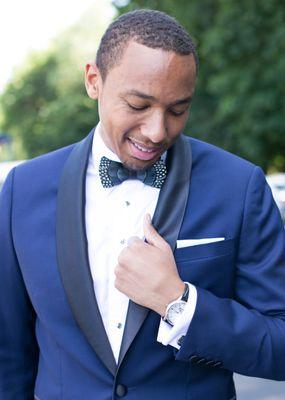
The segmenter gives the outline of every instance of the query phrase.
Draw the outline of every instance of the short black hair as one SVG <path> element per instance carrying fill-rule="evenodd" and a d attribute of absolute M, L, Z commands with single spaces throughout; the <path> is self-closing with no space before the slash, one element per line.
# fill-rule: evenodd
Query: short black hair
<path fill-rule="evenodd" d="M 106 78 L 107 74 L 114 66 L 118 65 L 129 42 L 133 40 L 138 43 L 154 49 L 162 49 L 166 51 L 172 51 L 178 54 L 183 55 L 193 54 L 196 66 L 196 74 L 198 70 L 199 63 L 195 45 L 191 37 L 188 33 L 174 18 L 163 12 L 155 10 L 145 9 L 140 9 L 123 14 L 110 24 L 102 38 L 97 53 L 96 62 L 103 80 Z"/>

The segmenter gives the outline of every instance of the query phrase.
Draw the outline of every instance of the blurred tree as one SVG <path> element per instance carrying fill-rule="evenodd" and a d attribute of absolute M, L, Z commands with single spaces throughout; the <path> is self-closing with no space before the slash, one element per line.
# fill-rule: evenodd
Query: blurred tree
<path fill-rule="evenodd" d="M 54 40 L 49 49 L 31 54 L 26 61 L 25 65 L 15 72 L 13 77 L 1 97 L 1 130 L 9 133 L 15 138 L 16 144 L 20 140 L 24 149 L 20 158 L 32 157 L 58 148 L 79 140 L 85 136 L 98 121 L 98 112 L 96 102 L 90 100 L 86 93 L 84 85 L 84 66 L 86 61 L 95 58 L 95 52 L 101 36 L 115 10 L 106 9 L 106 2 L 104 6 L 97 5 L 89 11 L 76 25 L 69 29 Z"/>
<path fill-rule="evenodd" d="M 162 10 L 177 18 L 190 33 L 196 42 L 200 58 L 200 69 L 195 98 L 192 111 L 186 131 L 192 135 L 230 150 L 263 166 L 264 169 L 273 168 L 280 170 L 285 170 L 285 88 L 285 9 L 283 0 L 242 0 L 238 1 L 230 0 L 154 0 L 114 0 L 114 4 L 120 13 L 139 8 L 148 8 Z"/>

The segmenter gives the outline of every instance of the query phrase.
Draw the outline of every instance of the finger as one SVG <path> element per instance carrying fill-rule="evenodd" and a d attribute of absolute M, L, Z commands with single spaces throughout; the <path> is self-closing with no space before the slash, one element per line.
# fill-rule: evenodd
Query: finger
<path fill-rule="evenodd" d="M 146 213 L 144 220 L 144 227 L 143 225 L 145 240 L 146 238 L 147 243 L 159 248 L 164 248 L 167 243 L 159 234 L 156 230 L 152 224 L 150 215 Z"/>
<path fill-rule="evenodd" d="M 135 236 L 131 236 L 128 240 L 127 242 L 127 246 L 130 246 L 135 243 L 142 242 L 142 241 L 139 237 Z"/>

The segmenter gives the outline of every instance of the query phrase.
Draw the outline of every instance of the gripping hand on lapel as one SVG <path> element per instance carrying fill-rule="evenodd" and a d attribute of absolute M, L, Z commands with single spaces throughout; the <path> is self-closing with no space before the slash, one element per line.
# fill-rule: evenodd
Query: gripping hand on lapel
<path fill-rule="evenodd" d="M 168 304 L 177 298 L 182 295 L 185 286 L 178 273 L 174 257 L 171 249 L 167 242 L 162 238 L 152 225 L 149 213 L 144 217 L 144 234 L 146 241 L 133 236 L 128 242 L 128 246 L 123 249 L 118 258 L 118 264 L 115 269 L 115 287 L 136 303 L 146 307 L 154 311 L 163 316 Z"/>

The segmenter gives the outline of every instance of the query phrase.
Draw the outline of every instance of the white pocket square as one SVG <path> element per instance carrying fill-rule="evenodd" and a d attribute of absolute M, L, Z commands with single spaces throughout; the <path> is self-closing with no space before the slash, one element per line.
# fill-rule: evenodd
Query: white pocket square
<path fill-rule="evenodd" d="M 211 238 L 195 239 L 177 240 L 177 248 L 181 248 L 186 247 L 200 245 L 210 243 L 217 242 L 225 240 L 225 238 L 223 237 L 217 237 L 215 238 Z"/>

